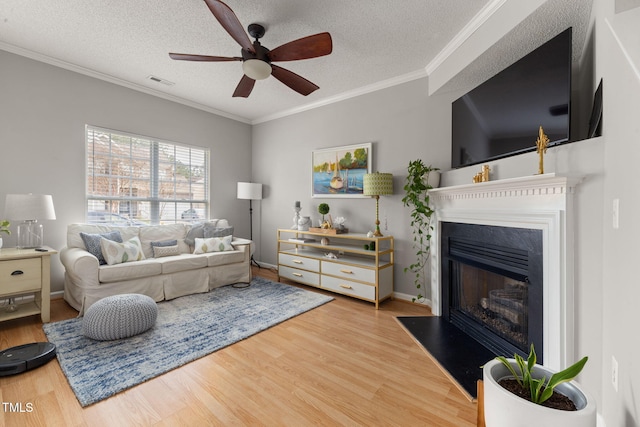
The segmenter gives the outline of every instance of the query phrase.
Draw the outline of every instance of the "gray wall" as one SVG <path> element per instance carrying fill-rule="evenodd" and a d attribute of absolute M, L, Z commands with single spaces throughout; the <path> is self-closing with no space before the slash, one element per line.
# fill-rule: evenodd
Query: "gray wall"
<path fill-rule="evenodd" d="M 420 159 L 439 168 L 447 168 L 450 163 L 450 145 L 451 101 L 456 94 L 427 96 L 426 79 L 419 79 L 404 84 L 277 120 L 255 125 L 253 135 L 254 180 L 265 184 L 265 198 L 262 202 L 261 260 L 276 265 L 276 228 L 289 228 L 292 224 L 294 201 L 301 200 L 302 214 L 309 215 L 317 221 L 321 216 L 317 211 L 318 203 L 329 203 L 332 216 L 344 216 L 347 220 L 347 227 L 354 232 L 366 232 L 375 228 L 375 200 L 370 198 L 311 198 L 311 153 L 315 149 L 369 142 L 373 143 L 373 171 L 392 173 L 394 177 L 394 195 L 380 197 L 381 233 L 394 235 L 396 248 L 395 291 L 413 296 L 415 291 L 411 277 L 403 273 L 403 269 L 412 263 L 412 240 L 408 212 L 401 202 L 408 161 Z"/>
<path fill-rule="evenodd" d="M 640 7 L 614 15 L 612 1 L 597 0 L 596 39 L 596 57 L 597 73 L 604 77 L 604 126 L 605 148 L 603 157 L 605 174 L 603 199 L 604 219 L 604 239 L 595 249 L 601 248 L 603 261 L 602 294 L 603 301 L 602 388 L 603 400 L 599 402 L 608 426 L 640 426 L 640 341 L 637 331 L 640 295 L 637 260 L 640 225 L 636 216 L 640 209 L 640 200 L 635 182 L 637 169 L 640 161 L 640 42 L 638 31 L 640 23 Z M 620 200 L 620 229 L 613 229 L 611 212 L 614 198 Z M 619 368 L 619 381 L 618 392 L 611 386 L 612 357 L 618 360 Z"/>
<path fill-rule="evenodd" d="M 203 147 L 211 148 L 211 216 L 215 218 L 231 218 L 239 236 L 249 236 L 248 201 L 236 200 L 236 181 L 249 181 L 251 174 L 251 126 L 245 124 L 42 63 L 0 50 L 0 196 L 0 219 L 4 211 L 5 195 L 9 193 L 52 194 L 57 220 L 44 222 L 45 244 L 59 250 L 66 243 L 66 224 L 85 221 L 85 124 L 89 124 Z M 52 263 L 52 291 L 61 291 L 63 287 L 63 269 L 55 254 Z M 15 234 L 3 237 L 6 247 L 15 246 Z"/>

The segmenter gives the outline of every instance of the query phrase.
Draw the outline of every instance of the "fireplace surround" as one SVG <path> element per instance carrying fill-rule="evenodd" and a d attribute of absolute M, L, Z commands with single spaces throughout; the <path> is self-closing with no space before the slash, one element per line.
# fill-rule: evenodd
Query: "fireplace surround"
<path fill-rule="evenodd" d="M 435 209 L 432 219 L 433 230 L 431 252 L 431 293 L 430 298 L 432 313 L 437 316 L 443 316 L 448 308 L 443 308 L 443 300 L 448 284 L 443 283 L 443 262 L 444 256 L 441 235 L 444 224 L 471 224 L 537 231 L 541 235 L 542 245 L 541 261 L 542 321 L 541 335 L 542 346 L 541 357 L 548 368 L 558 370 L 566 368 L 574 358 L 573 259 L 573 225 L 572 216 L 573 194 L 581 178 L 552 174 L 548 174 L 439 188 L 430 191 L 430 199 Z"/>

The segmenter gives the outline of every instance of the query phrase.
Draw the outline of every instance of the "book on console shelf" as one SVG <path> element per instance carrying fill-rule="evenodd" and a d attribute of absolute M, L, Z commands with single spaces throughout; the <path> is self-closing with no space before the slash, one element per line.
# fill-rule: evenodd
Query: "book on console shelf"
<path fill-rule="evenodd" d="M 289 242 L 296 243 L 309 243 L 316 242 L 316 239 L 312 238 L 288 238 Z"/>

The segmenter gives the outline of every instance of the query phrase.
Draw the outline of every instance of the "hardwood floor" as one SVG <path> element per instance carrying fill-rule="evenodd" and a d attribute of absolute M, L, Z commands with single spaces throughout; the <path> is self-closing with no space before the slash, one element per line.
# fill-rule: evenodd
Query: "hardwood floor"
<path fill-rule="evenodd" d="M 402 328 L 394 318 L 399 315 L 430 315 L 428 309 L 399 301 L 385 301 L 377 312 L 372 304 L 333 294 L 335 300 L 256 335 L 84 409 L 80 406 L 56 360 L 32 371 L 9 377 L 0 377 L 0 426 L 196 426 L 220 425 L 283 426 L 331 425 L 472 427 L 476 425 L 476 405 L 467 399 Z M 0 349 L 31 342 L 46 340 L 38 316 L 0 323 Z M 62 299 L 52 301 L 51 321 L 63 320 L 78 315 Z M 253 273 L 277 281 L 276 273 L 263 268 Z"/>

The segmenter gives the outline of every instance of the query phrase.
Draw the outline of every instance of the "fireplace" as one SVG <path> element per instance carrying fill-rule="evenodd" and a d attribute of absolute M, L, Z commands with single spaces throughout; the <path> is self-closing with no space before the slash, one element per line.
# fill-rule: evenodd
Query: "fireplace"
<path fill-rule="evenodd" d="M 497 355 L 511 355 L 517 352 L 523 356 L 528 354 L 529 347 L 532 342 L 540 356 L 538 362 L 543 363 L 543 307 L 542 234 L 541 230 L 447 222 L 443 222 L 440 227 L 442 301 L 443 317 Z"/>
<path fill-rule="evenodd" d="M 550 369 L 561 370 L 570 365 L 575 358 L 573 347 L 574 336 L 573 311 L 573 242 L 572 209 L 573 193 L 581 178 L 562 176 L 551 173 L 524 177 L 439 188 L 430 191 L 430 199 L 435 208 L 431 252 L 431 285 L 430 302 L 432 313 L 445 319 L 466 332 L 476 333 L 479 327 L 473 323 L 479 317 L 486 316 L 495 325 L 482 325 L 492 333 L 480 338 L 485 346 L 491 347 L 499 354 L 508 355 L 525 350 L 532 341 L 539 359 Z M 466 284 L 452 293 L 450 276 L 461 278 L 479 277 L 475 282 L 487 283 L 486 290 L 472 291 L 474 284 Z M 518 259 L 497 266 L 495 258 L 504 258 L 504 253 L 513 249 L 515 254 L 527 253 L 526 269 Z M 464 231 L 453 238 L 442 239 L 442 233 L 449 229 L 450 223 Z M 513 232 L 518 233 L 501 241 L 494 242 L 492 237 Z M 535 235 L 535 243 L 525 241 L 521 235 Z M 497 257 L 486 257 L 492 250 Z M 519 311 L 518 305 L 524 305 L 528 308 Z M 517 335 L 526 333 L 526 339 Z"/>

